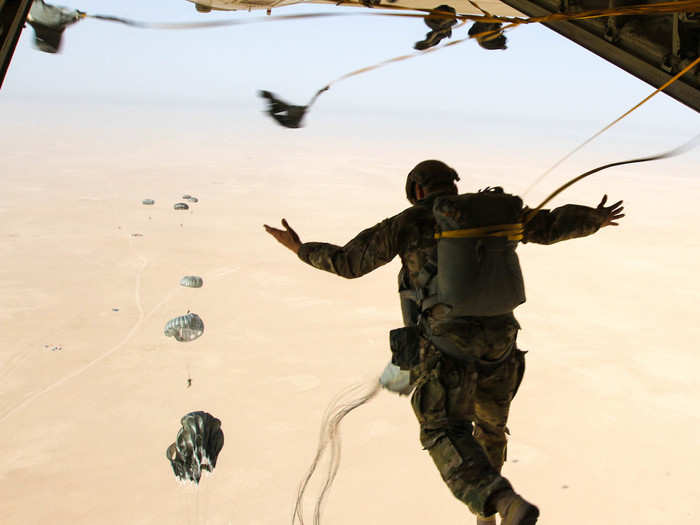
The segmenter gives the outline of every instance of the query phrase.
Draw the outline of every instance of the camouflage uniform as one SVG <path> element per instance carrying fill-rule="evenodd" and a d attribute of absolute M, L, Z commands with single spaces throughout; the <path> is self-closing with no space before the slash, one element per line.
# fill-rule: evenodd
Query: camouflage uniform
<path fill-rule="evenodd" d="M 496 512 L 488 500 L 493 493 L 512 487 L 499 473 L 506 458 L 506 425 L 509 407 L 522 379 L 525 367 L 524 354 L 515 344 L 519 324 L 512 314 L 488 317 L 445 318 L 444 306 L 436 305 L 428 312 L 426 320 L 433 335 L 447 337 L 473 359 L 465 361 L 453 358 L 440 351 L 426 338 L 421 338 L 420 363 L 410 371 L 415 387 L 411 402 L 420 425 L 420 442 L 428 450 L 443 478 L 455 496 L 466 504 L 473 513 L 487 516 Z M 343 247 L 319 242 L 304 243 L 297 254 L 303 261 L 317 268 L 348 278 L 359 277 L 391 261 L 396 255 L 400 255 L 408 286 L 417 287 L 421 270 L 437 257 L 436 224 L 431 212 L 434 195 L 362 232 Z M 522 242 L 549 244 L 594 233 L 599 229 L 606 213 L 585 206 L 567 205 L 553 210 L 542 210 L 526 225 Z"/>

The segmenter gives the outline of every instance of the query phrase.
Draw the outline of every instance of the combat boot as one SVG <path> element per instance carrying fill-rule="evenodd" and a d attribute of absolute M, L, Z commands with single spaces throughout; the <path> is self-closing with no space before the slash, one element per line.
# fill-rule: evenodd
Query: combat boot
<path fill-rule="evenodd" d="M 476 520 L 477 525 L 496 525 L 496 516 L 495 514 L 488 517 L 485 517 L 481 515 L 477 515 L 477 522 Z"/>
<path fill-rule="evenodd" d="M 511 490 L 507 490 L 499 493 L 494 496 L 493 503 L 501 517 L 501 525 L 534 525 L 537 521 L 539 514 L 539 509 Z"/>

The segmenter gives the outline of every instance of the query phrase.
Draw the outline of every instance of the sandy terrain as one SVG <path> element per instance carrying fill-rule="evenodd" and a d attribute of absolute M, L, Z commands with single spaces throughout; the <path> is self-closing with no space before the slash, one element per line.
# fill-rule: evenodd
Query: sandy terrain
<path fill-rule="evenodd" d="M 321 414 L 334 393 L 353 383 L 374 380 L 389 358 L 387 330 L 401 325 L 395 283 L 398 260 L 359 280 L 348 281 L 306 267 L 264 233 L 262 225 L 286 217 L 305 240 L 347 241 L 354 233 L 403 208 L 403 176 L 421 159 L 438 154 L 465 174 L 462 190 L 498 182 L 519 192 L 552 158 L 500 164 L 460 157 L 458 145 L 432 149 L 359 143 L 340 151 L 331 140 L 316 142 L 275 131 L 265 144 L 253 138 L 194 140 L 184 149 L 182 137 L 124 133 L 78 140 L 64 130 L 38 155 L 28 140 L 37 129 L 23 129 L 6 137 L 0 207 L 0 415 L 0 521 L 4 524 L 167 524 L 194 523 L 257 525 L 289 523 L 296 487 L 315 450 Z M 529 350 L 525 380 L 511 411 L 509 460 L 503 471 L 521 493 L 540 506 L 543 525 L 696 523 L 700 518 L 700 452 L 698 320 L 700 239 L 696 226 L 700 220 L 697 155 L 642 169 L 622 169 L 571 190 L 556 201 L 596 204 L 604 192 L 625 200 L 628 215 L 620 228 L 555 246 L 520 247 L 529 301 L 519 309 L 521 347 Z M 326 524 L 472 524 L 465 507 L 453 498 L 417 441 L 418 428 L 407 400 L 383 391 L 373 402 L 350 415 L 343 424 L 343 462 L 323 515 Z M 203 409 L 221 419 L 226 440 L 215 473 L 195 489 L 177 483 L 163 454 L 177 433 L 181 415 Z M 189 309 L 203 317 L 205 335 L 190 344 L 164 337 L 164 323 Z M 171 206 L 186 192 L 201 199 L 189 212 L 175 212 Z M 204 277 L 202 289 L 184 289 L 177 284 L 186 273 Z M 539 198 L 565 175 L 547 181 L 533 196 Z M 151 208 L 140 204 L 146 196 L 157 201 Z M 582 170 L 598 162 L 583 156 Z"/>

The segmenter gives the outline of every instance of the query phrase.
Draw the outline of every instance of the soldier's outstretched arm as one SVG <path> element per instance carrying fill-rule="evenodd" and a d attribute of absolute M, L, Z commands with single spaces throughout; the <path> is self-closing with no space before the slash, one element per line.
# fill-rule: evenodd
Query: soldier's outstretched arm
<path fill-rule="evenodd" d="M 622 199 L 611 206 L 605 206 L 607 199 L 606 194 L 596 208 L 571 204 L 559 207 L 553 210 L 541 210 L 526 224 L 522 242 L 532 242 L 540 244 L 551 244 L 565 240 L 591 235 L 604 226 L 618 226 L 618 220 L 624 217 Z M 523 216 L 527 215 L 529 209 L 525 208 Z"/>
<path fill-rule="evenodd" d="M 346 278 L 354 278 L 359 277 L 391 261 L 398 253 L 398 224 L 391 218 L 385 220 L 374 226 L 363 231 L 342 247 L 330 243 L 316 242 L 301 243 L 299 237 L 283 219 L 286 231 L 273 228 L 265 225 L 265 229 L 281 243 L 296 253 L 301 260 L 319 269 L 333 273 Z"/>

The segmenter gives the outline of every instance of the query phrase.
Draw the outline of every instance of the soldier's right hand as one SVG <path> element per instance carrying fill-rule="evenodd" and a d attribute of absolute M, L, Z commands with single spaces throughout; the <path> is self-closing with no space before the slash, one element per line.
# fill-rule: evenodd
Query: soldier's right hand
<path fill-rule="evenodd" d="M 273 236 L 276 240 L 295 253 L 298 253 L 302 243 L 299 236 L 289 225 L 285 219 L 282 219 L 282 224 L 285 230 L 274 228 L 265 224 L 264 227 L 267 232 Z"/>

